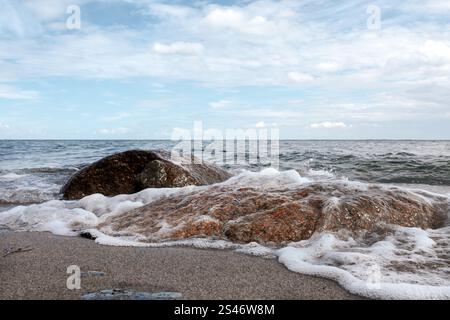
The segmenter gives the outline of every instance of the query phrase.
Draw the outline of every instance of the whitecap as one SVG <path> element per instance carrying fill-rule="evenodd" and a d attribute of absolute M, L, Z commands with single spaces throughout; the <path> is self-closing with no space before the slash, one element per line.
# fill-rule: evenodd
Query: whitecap
<path fill-rule="evenodd" d="M 20 179 L 29 175 L 25 174 L 22 174 L 10 173 L 6 173 L 8 174 L 0 175 L 0 179 L 7 180 L 15 180 Z"/>

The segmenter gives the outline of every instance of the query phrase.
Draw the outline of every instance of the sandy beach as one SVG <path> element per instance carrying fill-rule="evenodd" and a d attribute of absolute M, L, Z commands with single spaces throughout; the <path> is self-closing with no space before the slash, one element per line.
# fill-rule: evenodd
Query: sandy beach
<path fill-rule="evenodd" d="M 114 288 L 144 292 L 155 292 L 168 291 L 181 293 L 184 299 L 360 299 L 348 293 L 333 281 L 294 273 L 286 269 L 274 259 L 266 259 L 223 250 L 208 250 L 183 247 L 159 248 L 115 247 L 98 245 L 94 241 L 80 238 L 55 236 L 49 233 L 39 233 L 29 232 L 23 233 L 1 232 L 0 237 L 0 247 L 2 254 L 0 258 L 0 299 L 81 299 L 83 294 Z M 78 265 L 82 272 L 95 271 L 102 273 L 91 273 L 81 277 L 81 290 L 68 290 L 66 286 L 68 265 Z M 31 247 L 30 251 L 14 253 L 4 256 L 4 250 L 10 248 Z"/>

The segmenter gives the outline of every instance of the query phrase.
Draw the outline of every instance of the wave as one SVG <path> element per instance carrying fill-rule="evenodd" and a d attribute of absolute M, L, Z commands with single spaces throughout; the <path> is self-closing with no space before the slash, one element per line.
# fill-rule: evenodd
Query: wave
<path fill-rule="evenodd" d="M 15 180 L 20 179 L 27 176 L 26 174 L 6 173 L 8 174 L 6 174 L 0 175 L 0 180 Z"/>
<path fill-rule="evenodd" d="M 78 201 L 53 200 L 44 203 L 16 207 L 0 214 L 0 227 L 15 231 L 48 231 L 58 235 L 76 236 L 82 233 L 89 233 L 97 243 L 105 245 L 155 247 L 180 245 L 206 248 L 229 249 L 265 257 L 275 257 L 292 271 L 334 279 L 351 292 L 372 298 L 441 299 L 450 299 L 450 228 L 448 224 L 449 197 L 420 190 L 415 190 L 334 179 L 326 172 L 315 172 L 316 179 L 303 177 L 293 170 L 279 172 L 273 169 L 267 169 L 260 172 L 243 171 L 226 182 L 210 186 L 163 189 L 147 189 L 135 194 L 108 197 L 98 194 L 88 196 Z M 271 208 L 291 208 L 293 213 L 309 204 L 323 209 L 324 205 L 330 214 L 323 215 L 325 223 L 318 223 L 311 227 L 312 233 L 302 232 L 299 239 L 295 233 L 291 238 L 285 231 L 283 211 L 270 211 Z M 283 234 L 281 241 L 264 241 L 264 236 L 245 237 L 254 228 L 238 229 L 238 237 L 228 237 L 228 233 L 215 232 L 214 226 L 221 217 L 213 214 L 234 214 L 238 208 L 246 208 L 250 210 L 229 219 L 230 225 L 247 226 L 250 220 L 260 223 L 274 235 Z M 364 208 L 375 215 L 379 211 L 380 220 L 372 223 L 361 219 L 368 227 L 351 227 L 354 220 L 340 221 L 347 212 L 365 217 L 361 212 L 351 210 L 361 207 L 361 200 L 366 201 Z M 200 195 L 213 196 L 215 192 L 218 198 L 212 198 L 218 207 L 210 206 L 207 212 L 197 212 L 193 200 Z M 407 219 L 400 221 L 405 226 L 399 226 L 394 213 L 402 212 L 405 202 L 413 209 Z M 435 212 L 442 213 L 438 222 L 425 220 Z M 265 220 L 264 207 L 278 220 Z M 233 197 L 217 190 L 234 191 Z M 252 212 L 248 204 L 252 201 L 257 209 Z M 146 212 L 147 216 L 133 215 L 133 212 Z M 205 198 L 197 198 L 200 206 Z M 423 228 L 414 227 L 414 223 L 420 224 Z M 317 182 L 318 176 L 323 176 L 323 180 Z M 309 190 L 310 194 L 300 193 Z"/>
<path fill-rule="evenodd" d="M 450 186 L 450 155 L 422 155 L 409 152 L 390 152 L 381 154 L 363 153 L 359 153 L 354 149 L 355 154 L 340 154 L 340 152 L 333 150 L 327 152 L 323 150 L 307 150 L 305 151 L 284 151 L 280 156 L 281 169 L 285 170 L 290 169 L 295 169 L 303 173 L 309 170 L 324 170 L 333 172 L 336 176 L 345 176 L 352 180 L 380 183 L 397 183 L 438 185 Z"/>
<path fill-rule="evenodd" d="M 26 205 L 45 202 L 57 198 L 59 194 L 59 190 L 57 187 L 53 190 L 43 190 L 28 188 L 22 188 L 24 189 L 10 190 L 3 190 L 0 195 L 0 206 L 21 205 Z"/>
<path fill-rule="evenodd" d="M 30 179 L 33 181 L 26 181 L 28 180 L 20 181 L 24 177 L 16 177 L 13 179 L 4 180 L 0 181 L 0 205 L 18 205 L 40 203 L 59 198 L 60 185 L 48 181 L 39 179 Z"/>
<path fill-rule="evenodd" d="M 60 189 L 63 182 L 78 169 L 71 167 L 66 167 L 62 168 L 56 167 L 40 167 L 38 168 L 25 168 L 12 171 L 8 171 L 4 170 L 0 171 L 0 205 L 14 205 L 40 203 L 51 200 L 60 198 Z"/>

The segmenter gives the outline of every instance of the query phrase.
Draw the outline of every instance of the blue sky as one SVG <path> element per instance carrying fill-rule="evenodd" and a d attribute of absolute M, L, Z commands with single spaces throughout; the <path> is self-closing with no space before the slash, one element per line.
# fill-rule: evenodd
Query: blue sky
<path fill-rule="evenodd" d="M 178 128 L 192 129 L 194 121 L 203 121 L 203 127 L 217 129 L 277 127 L 283 139 L 450 139 L 450 4 L 449 0 L 399 1 L 330 1 L 319 0 L 273 1 L 224 1 L 102 0 L 0 0 L 0 139 L 166 139 Z M 73 5 L 80 7 L 81 29 L 67 29 L 67 20 L 72 14 L 66 10 Z M 380 10 L 380 24 L 374 24 L 374 6 Z"/>

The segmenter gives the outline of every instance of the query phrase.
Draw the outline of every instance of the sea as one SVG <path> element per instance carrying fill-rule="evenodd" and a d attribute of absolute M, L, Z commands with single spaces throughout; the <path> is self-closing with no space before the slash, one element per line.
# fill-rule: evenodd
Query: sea
<path fill-rule="evenodd" d="M 269 248 L 256 244 L 241 245 L 207 239 L 192 239 L 184 242 L 156 243 L 152 246 L 187 245 L 234 250 L 249 254 L 263 255 L 277 259 L 292 271 L 333 279 L 351 292 L 372 298 L 427 299 L 450 299 L 450 223 L 437 230 L 425 230 L 414 228 L 395 227 L 390 234 L 385 234 L 377 243 L 367 243 L 350 235 L 328 233 L 315 235 L 310 239 L 286 245 L 282 248 Z M 281 140 L 279 144 L 279 160 L 276 170 L 268 171 L 267 164 L 233 160 L 233 154 L 227 155 L 227 150 L 223 150 L 228 161 L 216 163 L 239 177 L 260 172 L 263 177 L 268 174 L 292 177 L 292 171 L 301 178 L 297 182 L 314 181 L 342 181 L 360 186 L 376 184 L 426 192 L 430 201 L 436 196 L 450 198 L 450 141 L 348 140 Z M 140 140 L 97 141 L 79 140 L 0 140 L 0 230 L 17 231 L 48 231 L 61 235 L 74 236 L 66 225 L 74 219 L 88 219 L 94 227 L 98 218 L 84 202 L 62 201 L 61 188 L 72 175 L 85 166 L 108 155 L 131 149 L 160 150 L 170 151 L 176 143 L 172 141 Z M 114 239 L 109 235 L 97 239 L 99 243 L 107 245 L 143 245 L 129 239 Z M 117 199 L 103 200 L 105 208 L 112 208 Z M 205 158 L 214 163 L 217 157 L 210 156 Z M 133 201 L 125 196 L 122 201 Z"/>

